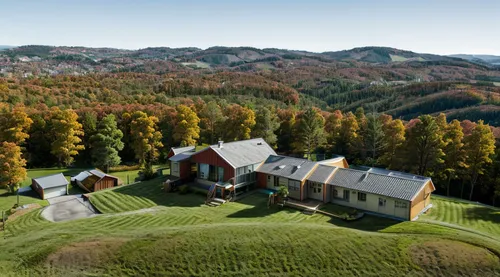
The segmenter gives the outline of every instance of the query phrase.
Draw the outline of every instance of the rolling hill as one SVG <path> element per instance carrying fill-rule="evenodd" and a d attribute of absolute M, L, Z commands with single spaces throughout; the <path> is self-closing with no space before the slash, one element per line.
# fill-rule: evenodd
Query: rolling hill
<path fill-rule="evenodd" d="M 12 104 L 22 102 L 28 105 L 42 100 L 48 103 L 64 102 L 60 89 L 67 80 L 58 76 L 72 75 L 76 78 L 66 89 L 70 89 L 73 103 L 88 104 L 92 101 L 111 103 L 150 103 L 152 97 L 163 103 L 174 103 L 176 98 L 217 96 L 240 102 L 259 101 L 265 98 L 280 102 L 284 105 L 315 105 L 325 109 L 339 109 L 347 111 L 362 107 L 373 111 L 384 112 L 406 119 L 420 114 L 445 112 L 452 117 L 476 119 L 481 118 L 492 124 L 500 125 L 497 115 L 500 110 L 500 72 L 484 61 L 480 63 L 468 56 L 451 57 L 420 53 L 385 47 L 363 47 L 342 51 L 318 53 L 272 48 L 260 49 L 249 47 L 226 47 L 220 46 L 202 49 L 192 47 L 180 48 L 156 47 L 133 50 L 101 48 L 39 46 L 31 45 L 4 50 L 0 54 L 0 85 L 10 83 L 18 85 L 6 85 L 4 101 Z M 83 91 L 94 91 L 95 87 L 92 82 L 86 82 L 84 76 L 95 76 L 91 79 L 109 80 L 101 83 L 101 89 L 107 88 L 114 97 L 98 97 L 95 101 Z M 50 79 L 50 81 L 17 81 L 32 75 Z M 494 62 L 495 56 L 474 56 Z M 31 88 L 44 92 L 40 94 L 30 93 Z M 123 85 L 112 84 L 118 80 L 123 80 Z M 47 101 L 57 95 L 58 101 Z M 114 74 L 121 74 L 116 81 Z M 99 89 L 94 94 L 102 93 Z"/>

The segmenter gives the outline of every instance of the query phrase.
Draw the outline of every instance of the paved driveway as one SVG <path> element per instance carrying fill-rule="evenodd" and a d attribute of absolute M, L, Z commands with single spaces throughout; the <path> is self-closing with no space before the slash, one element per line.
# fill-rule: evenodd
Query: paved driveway
<path fill-rule="evenodd" d="M 79 197 L 74 195 L 68 196 L 63 196 L 50 199 L 47 201 L 51 204 L 43 209 L 42 216 L 46 219 L 53 222 L 58 222 L 83 218 L 93 217 L 97 214 L 96 212 L 88 201 L 83 201 L 83 199 Z"/>

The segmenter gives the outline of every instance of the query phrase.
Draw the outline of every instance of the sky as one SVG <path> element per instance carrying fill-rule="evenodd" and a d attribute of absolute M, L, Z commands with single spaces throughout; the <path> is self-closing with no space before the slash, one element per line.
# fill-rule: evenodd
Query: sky
<path fill-rule="evenodd" d="M 304 1 L 288 0 L 194 0 L 172 1 L 146 0 L 138 1 L 116 0 L 0 0 L 0 45 L 11 45 L 15 46 L 32 44 L 68 46 L 108 47 L 130 49 L 161 46 L 172 47 L 250 46 L 260 48 L 280 48 L 318 52 L 342 50 L 365 46 L 385 46 L 425 53 L 446 54 L 487 54 L 500 55 L 500 0 L 492 0 L 308 0 Z"/>

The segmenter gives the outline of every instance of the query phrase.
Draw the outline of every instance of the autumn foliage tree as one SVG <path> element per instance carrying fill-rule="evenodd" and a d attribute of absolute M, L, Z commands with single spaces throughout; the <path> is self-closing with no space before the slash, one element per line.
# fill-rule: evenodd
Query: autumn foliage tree
<path fill-rule="evenodd" d="M 157 129 L 158 118 L 154 116 L 149 116 L 145 113 L 141 111 L 136 111 L 131 116 L 130 130 L 132 147 L 138 160 L 140 165 L 144 168 L 147 173 L 152 173 L 152 162 L 155 161 L 159 154 L 158 149 L 163 146 L 161 142 L 162 135 Z"/>
<path fill-rule="evenodd" d="M 22 145 L 29 136 L 28 132 L 33 121 L 32 120 L 25 111 L 24 107 L 20 106 L 17 106 L 11 109 L 7 107 L 3 107 L 0 111 L 0 141 L 12 142 L 18 145 Z"/>
<path fill-rule="evenodd" d="M 26 160 L 22 158 L 21 153 L 21 147 L 12 142 L 8 142 L 4 141 L 0 146 L 0 187 L 4 188 L 8 188 L 9 192 L 15 192 L 18 188 L 20 183 L 27 177 L 27 173 L 25 168 L 26 164 Z"/>
<path fill-rule="evenodd" d="M 469 195 L 469 199 L 472 200 L 474 189 L 477 183 L 478 177 L 485 173 L 485 167 L 492 162 L 491 158 L 495 151 L 495 139 L 489 125 L 485 125 L 481 119 L 472 131 L 471 135 L 467 136 L 465 140 L 465 146 L 468 162 L 470 166 L 468 172 L 469 172 L 471 189 Z"/>
<path fill-rule="evenodd" d="M 252 129 L 256 123 L 255 118 L 255 114 L 253 110 L 249 108 L 241 106 L 237 104 L 233 104 L 226 107 L 225 112 L 226 120 L 224 124 L 226 127 L 224 131 L 223 136 L 227 141 L 234 141 L 241 140 L 250 139 Z"/>
<path fill-rule="evenodd" d="M 379 163 L 383 165 L 388 168 L 393 169 L 396 167 L 397 150 L 404 144 L 405 140 L 405 127 L 402 121 L 398 119 L 394 120 L 390 117 L 382 118 L 383 125 L 382 129 L 384 133 L 383 142 L 383 147 L 379 159 Z"/>
<path fill-rule="evenodd" d="M 450 194 L 450 184 L 452 179 L 458 178 L 460 170 L 468 167 L 466 154 L 463 141 L 464 135 L 459 120 L 454 120 L 445 126 L 445 132 L 443 138 L 445 144 L 444 151 L 445 154 L 443 167 L 444 167 L 443 173 L 445 174 L 446 179 L 445 183 L 447 196 L 451 195 Z"/>
<path fill-rule="evenodd" d="M 200 128 L 199 126 L 200 120 L 196 113 L 189 107 L 185 105 L 178 105 L 176 109 L 177 109 L 176 125 L 175 126 L 173 136 L 177 143 L 181 146 L 187 146 L 196 145 L 197 139 L 201 138 L 200 137 Z"/>
<path fill-rule="evenodd" d="M 280 124 L 279 123 L 279 119 L 274 111 L 272 111 L 266 107 L 262 107 L 257 110 L 256 117 L 256 124 L 252 131 L 252 137 L 257 138 L 259 137 L 264 139 L 266 142 L 272 146 L 276 146 L 277 141 L 277 137 L 275 131 L 279 128 Z"/>
<path fill-rule="evenodd" d="M 67 166 L 71 164 L 78 152 L 84 149 L 84 145 L 80 144 L 83 140 L 81 138 L 84 134 L 82 126 L 78 121 L 78 115 L 71 109 L 62 110 L 56 107 L 53 107 L 50 112 L 50 119 L 51 135 L 53 139 L 51 149 L 52 154 L 57 157 L 59 165 Z"/>

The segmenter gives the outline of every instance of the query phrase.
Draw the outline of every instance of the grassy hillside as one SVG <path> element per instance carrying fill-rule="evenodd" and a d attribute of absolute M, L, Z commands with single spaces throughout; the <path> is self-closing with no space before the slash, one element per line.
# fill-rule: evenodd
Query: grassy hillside
<path fill-rule="evenodd" d="M 484 237 L 474 232 L 428 222 L 400 222 L 371 216 L 349 223 L 318 214 L 310 216 L 293 209 L 273 207 L 267 209 L 267 198 L 259 193 L 216 208 L 204 206 L 204 196 L 196 194 L 180 195 L 176 193 L 166 194 L 162 192 L 160 179 L 109 191 L 96 193 L 91 197 L 92 201 L 105 214 L 92 218 L 54 224 L 42 219 L 38 210 L 9 222 L 5 240 L 0 240 L 0 269 L 4 276 L 19 276 L 31 274 L 38 276 L 80 276 L 85 275 L 114 276 L 257 276 L 261 275 L 344 276 L 493 276 L 500 274 L 500 241 L 496 238 Z M 479 225 L 472 220 L 462 221 L 469 229 Z M 446 200 L 438 199 L 435 207 L 444 207 Z M 496 230 L 486 222 L 480 230 Z M 499 219 L 493 217 L 490 225 L 499 225 Z M 460 220 L 460 214 L 455 214 L 455 220 Z"/>

